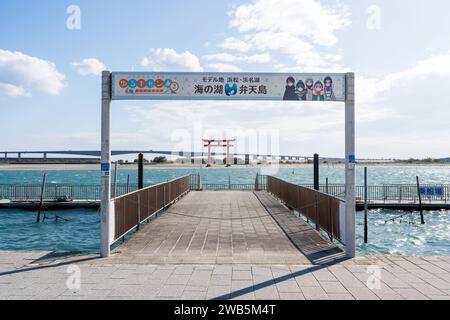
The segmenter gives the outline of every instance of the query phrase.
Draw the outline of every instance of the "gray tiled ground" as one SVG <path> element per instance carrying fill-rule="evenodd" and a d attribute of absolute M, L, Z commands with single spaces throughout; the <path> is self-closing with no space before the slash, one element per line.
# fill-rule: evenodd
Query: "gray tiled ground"
<path fill-rule="evenodd" d="M 90 257 L 78 256 L 47 261 L 35 260 L 47 255 L 49 252 L 16 252 L 0 251 L 0 299 L 196 299 L 263 299 L 267 300 L 288 299 L 296 300 L 313 299 L 388 299 L 427 299 L 450 300 L 450 271 L 440 268 L 450 262 L 450 257 L 418 257 L 414 263 L 415 268 L 410 270 L 409 257 L 362 257 L 330 265 L 174 265 L 112 264 L 108 261 Z M 73 275 L 70 271 L 74 266 L 78 267 L 81 275 L 79 288 L 68 287 Z M 379 273 L 373 273 L 374 266 L 378 266 Z M 421 279 L 426 273 L 426 280 Z"/>

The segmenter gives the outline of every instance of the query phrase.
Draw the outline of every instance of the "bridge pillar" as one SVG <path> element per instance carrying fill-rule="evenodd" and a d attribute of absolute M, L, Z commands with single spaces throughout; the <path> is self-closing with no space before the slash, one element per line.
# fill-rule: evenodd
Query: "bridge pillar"
<path fill-rule="evenodd" d="M 5 154 L 4 158 L 7 159 L 8 159 L 8 153 L 6 151 Z"/>
<path fill-rule="evenodd" d="M 47 153 L 44 153 L 43 155 L 43 159 L 46 160 L 47 160 Z"/>
<path fill-rule="evenodd" d="M 20 162 L 22 155 L 21 153 L 18 153 L 18 159 Z"/>

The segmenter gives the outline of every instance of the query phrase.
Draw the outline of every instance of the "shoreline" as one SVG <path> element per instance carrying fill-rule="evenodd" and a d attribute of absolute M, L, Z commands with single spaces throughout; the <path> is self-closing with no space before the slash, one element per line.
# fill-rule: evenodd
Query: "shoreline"
<path fill-rule="evenodd" d="M 100 170 L 100 164 L 49 164 L 0 164 L 0 171 L 40 171 L 44 170 L 55 171 L 63 171 L 80 170 L 95 171 Z M 224 165 L 218 165 L 207 168 L 205 165 L 193 164 L 150 164 L 145 165 L 145 169 L 223 169 L 227 169 Z M 366 166 L 371 167 L 380 166 L 378 167 L 387 166 L 416 167 L 450 167 L 450 163 L 431 163 L 427 164 L 421 163 L 408 163 L 395 162 L 391 163 L 360 163 L 356 165 L 360 167 Z M 232 165 L 229 169 L 247 169 L 270 168 L 274 168 L 278 167 L 287 169 L 294 168 L 300 168 L 311 167 L 314 165 L 307 163 L 299 163 L 297 164 L 271 164 L 249 165 Z M 344 164 L 340 163 L 321 163 L 320 165 L 324 167 L 344 167 Z M 137 164 L 131 164 L 125 165 L 123 164 L 118 166 L 121 169 L 128 169 L 137 170 Z"/>

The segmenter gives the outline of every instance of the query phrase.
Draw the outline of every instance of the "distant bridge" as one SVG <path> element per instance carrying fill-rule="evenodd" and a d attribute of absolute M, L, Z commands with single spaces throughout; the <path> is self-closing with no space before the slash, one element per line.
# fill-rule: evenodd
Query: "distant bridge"
<path fill-rule="evenodd" d="M 96 157 L 100 158 L 102 152 L 94 150 L 40 150 L 36 151 L 0 151 L 0 154 L 3 154 L 5 160 L 10 159 L 22 159 L 24 155 L 42 155 L 42 159 L 47 159 L 48 155 L 59 155 L 82 156 Z M 207 157 L 207 152 L 166 151 L 156 150 L 114 150 L 110 153 L 114 156 L 138 154 L 156 154 L 191 158 L 198 157 Z M 243 157 L 255 160 L 257 159 L 270 160 L 295 161 L 304 161 L 313 160 L 313 156 L 285 155 L 257 154 L 239 153 L 234 153 L 233 157 Z M 321 161 L 336 162 L 342 162 L 346 159 L 342 158 L 326 157 L 321 157 Z M 212 152 L 212 156 L 226 156 L 226 152 Z M 366 160 L 375 161 L 384 161 L 387 159 L 356 159 L 359 161 L 368 161 Z M 11 155 L 17 155 L 17 157 L 8 157 Z"/>
<path fill-rule="evenodd" d="M 55 151 L 49 150 L 39 150 L 37 151 L 1 151 L 0 154 L 4 154 L 4 159 L 10 159 L 9 155 L 17 155 L 16 159 L 20 159 L 25 155 L 42 155 L 43 159 L 46 159 L 50 155 L 63 155 L 80 156 L 101 157 L 101 151 L 89 150 L 59 150 Z M 174 156 L 185 157 L 201 157 L 208 156 L 206 152 L 167 151 L 155 150 L 114 150 L 110 153 L 114 156 L 137 154 L 154 154 Z M 294 160 L 298 161 L 303 160 L 313 160 L 312 156 L 275 155 L 265 154 L 255 154 L 233 153 L 234 157 L 246 157 L 254 159 L 290 160 Z M 226 156 L 226 152 L 212 152 L 212 156 Z M 345 159 L 333 158 L 325 158 L 329 160 L 343 161 Z"/>

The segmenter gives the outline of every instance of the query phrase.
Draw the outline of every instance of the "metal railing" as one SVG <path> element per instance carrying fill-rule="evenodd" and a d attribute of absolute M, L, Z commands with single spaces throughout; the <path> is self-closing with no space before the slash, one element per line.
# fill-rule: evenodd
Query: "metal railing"
<path fill-rule="evenodd" d="M 60 184 L 53 184 L 47 183 L 45 187 L 43 198 L 46 201 L 57 201 L 60 199 L 87 201 L 96 201 L 100 199 L 101 185 L 82 185 Z M 8 199 L 14 201 L 39 201 L 41 190 L 41 184 L 21 185 L 4 185 L 0 185 L 0 199 Z M 117 184 L 111 186 L 112 194 L 118 196 L 137 190 L 137 185 Z"/>
<path fill-rule="evenodd" d="M 190 176 L 190 182 L 191 190 L 196 191 L 204 190 L 209 191 L 215 191 L 238 190 L 245 191 L 266 190 L 267 186 L 267 175 L 257 175 L 256 179 L 258 180 L 253 183 L 233 183 L 230 176 L 227 183 L 203 183 L 202 178 L 200 174 L 194 174 Z"/>
<path fill-rule="evenodd" d="M 418 202 L 419 200 L 417 185 L 409 184 L 399 185 L 401 184 L 389 184 L 391 185 L 368 186 L 368 201 L 387 202 L 400 202 L 405 201 Z M 442 188 L 442 193 L 433 195 L 422 195 L 422 201 L 438 201 L 447 203 L 450 199 L 450 185 L 439 185 L 437 184 L 433 185 L 427 184 L 429 185 L 421 185 L 420 188 Z M 345 196 L 345 185 L 339 184 L 332 184 L 328 185 L 320 185 L 320 191 L 337 197 L 344 198 Z M 356 186 L 356 197 L 357 201 L 364 201 L 364 186 Z M 313 185 L 303 185 L 306 187 L 313 188 Z"/>
<path fill-rule="evenodd" d="M 100 185 L 85 185 L 55 184 L 46 183 L 43 201 L 73 200 L 82 201 L 99 201 L 101 189 Z M 390 185 L 368 186 L 368 201 L 385 202 L 418 202 L 417 186 L 412 184 L 411 185 L 389 184 Z M 198 185 L 199 182 L 197 174 L 189 176 L 189 183 L 191 190 L 245 190 L 250 191 L 267 189 L 267 176 L 263 175 L 258 175 L 258 183 L 234 183 L 231 178 L 228 183 L 210 183 L 202 184 L 200 179 L 201 189 Z M 39 201 L 41 189 L 41 184 L 20 185 L 6 184 L 0 184 L 0 199 L 8 199 L 12 201 Z M 436 185 L 421 185 L 421 188 L 442 188 L 442 193 L 430 196 L 422 195 L 422 201 L 438 201 L 444 203 L 450 202 L 450 185 Z M 320 185 L 320 191 L 333 196 L 341 198 L 345 198 L 345 185 L 341 184 L 331 184 L 327 185 Z M 115 187 L 111 185 L 112 197 L 120 196 L 137 190 L 137 184 L 132 184 L 128 185 L 123 183 L 117 183 Z M 356 197 L 357 201 L 364 201 L 364 186 L 356 186 Z M 302 186 L 309 188 L 313 188 L 313 184 L 302 184 Z"/>
<path fill-rule="evenodd" d="M 139 228 L 142 223 L 169 206 L 190 191 L 189 176 L 186 176 L 164 183 L 159 184 L 124 195 L 118 197 L 114 199 L 115 232 L 115 240 L 120 239 L 135 228 Z"/>
<path fill-rule="evenodd" d="M 314 222 L 318 231 L 321 229 L 327 233 L 330 237 L 332 239 L 342 240 L 340 228 L 340 208 L 343 201 L 336 197 L 308 188 L 290 183 L 274 177 L 270 176 L 268 178 L 267 191 L 277 197 L 289 207 L 295 210 Z"/>

